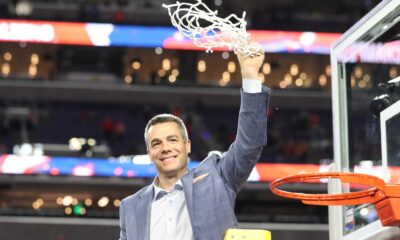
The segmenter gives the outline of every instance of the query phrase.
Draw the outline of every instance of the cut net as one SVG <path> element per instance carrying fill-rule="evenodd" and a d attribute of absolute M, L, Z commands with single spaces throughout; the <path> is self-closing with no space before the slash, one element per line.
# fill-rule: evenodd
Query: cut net
<path fill-rule="evenodd" d="M 246 32 L 245 12 L 243 12 L 242 18 L 237 17 L 234 13 L 225 18 L 217 17 L 217 11 L 213 11 L 206 6 L 201 0 L 197 0 L 197 3 L 182 3 L 178 2 L 169 5 L 163 4 L 163 7 L 168 9 L 168 13 L 171 18 L 172 25 L 176 27 L 181 34 L 186 37 L 192 39 L 195 45 L 201 47 L 206 48 L 206 52 L 213 52 L 213 48 L 222 47 L 227 47 L 235 52 L 235 54 L 243 54 L 251 56 L 260 55 L 263 51 L 262 47 L 256 43 L 250 43 L 250 34 Z"/>

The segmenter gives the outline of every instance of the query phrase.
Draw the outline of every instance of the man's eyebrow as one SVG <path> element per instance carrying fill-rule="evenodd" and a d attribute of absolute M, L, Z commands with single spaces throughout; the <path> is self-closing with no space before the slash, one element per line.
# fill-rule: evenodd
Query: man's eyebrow
<path fill-rule="evenodd" d="M 169 135 L 165 138 L 169 139 L 172 138 L 179 138 L 179 135 L 175 134 L 171 134 L 173 135 Z M 155 138 L 151 140 L 150 143 L 151 144 L 162 141 L 158 138 Z"/>
<path fill-rule="evenodd" d="M 167 140 L 169 138 L 175 137 L 179 138 L 179 136 L 175 134 L 167 136 Z"/>
<path fill-rule="evenodd" d="M 150 144 L 157 142 L 158 142 L 161 140 L 157 138 L 154 139 L 153 138 L 150 142 Z"/>

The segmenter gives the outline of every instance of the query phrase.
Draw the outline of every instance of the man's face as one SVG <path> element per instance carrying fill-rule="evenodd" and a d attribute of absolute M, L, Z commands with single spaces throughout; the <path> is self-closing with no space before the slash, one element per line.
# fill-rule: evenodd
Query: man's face
<path fill-rule="evenodd" d="M 160 176 L 170 177 L 179 176 L 179 177 L 185 173 L 187 169 L 188 155 L 191 149 L 191 145 L 189 140 L 184 140 L 181 132 L 177 123 L 173 122 L 162 123 L 156 124 L 150 127 L 148 131 L 148 153 L 152 161 L 155 165 L 157 169 Z"/>

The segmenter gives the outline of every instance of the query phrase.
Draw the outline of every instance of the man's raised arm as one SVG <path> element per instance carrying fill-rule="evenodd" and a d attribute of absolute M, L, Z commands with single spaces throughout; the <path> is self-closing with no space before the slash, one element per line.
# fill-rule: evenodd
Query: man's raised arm
<path fill-rule="evenodd" d="M 259 71 L 264 60 L 264 53 L 253 57 L 241 55 L 237 55 L 240 64 L 243 81 L 243 87 L 241 93 L 241 102 L 238 121 L 238 125 L 236 139 L 224 156 L 219 165 L 221 173 L 227 184 L 236 192 L 237 192 L 249 176 L 260 156 L 264 145 L 266 144 L 267 134 L 267 123 L 266 114 L 268 103 L 270 89 L 263 87 L 261 81 L 258 79 Z"/>

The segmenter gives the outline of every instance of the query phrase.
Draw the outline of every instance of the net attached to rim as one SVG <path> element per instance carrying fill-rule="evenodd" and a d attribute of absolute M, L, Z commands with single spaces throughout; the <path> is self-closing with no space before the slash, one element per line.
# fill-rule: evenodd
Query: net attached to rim
<path fill-rule="evenodd" d="M 246 27 L 247 23 L 245 20 L 246 13 L 245 11 L 240 19 L 236 14 L 232 14 L 225 18 L 217 17 L 218 11 L 213 11 L 200 0 L 195 3 L 182 3 L 177 1 L 175 4 L 163 4 L 162 7 L 167 8 L 173 26 L 175 26 L 182 35 L 193 40 L 194 44 L 199 47 L 205 48 L 207 52 L 213 52 L 213 48 L 226 47 L 235 52 L 235 54 L 242 54 L 250 56 L 260 55 L 264 51 L 259 43 L 250 43 L 250 34 L 246 32 Z"/>
<path fill-rule="evenodd" d="M 400 226 L 400 184 L 390 184 L 386 183 L 381 179 L 371 175 L 355 173 L 333 172 L 326 173 L 311 173 L 294 175 L 277 179 L 270 184 L 271 191 L 275 194 L 287 198 L 300 199 L 303 203 L 313 205 L 354 205 L 366 203 L 373 203 L 377 211 L 383 226 Z M 370 188 L 355 192 L 336 194 L 310 194 L 290 192 L 278 189 L 278 186 L 289 183 L 298 182 L 307 182 L 311 180 L 324 179 L 339 179 L 344 183 L 352 183 L 366 186 L 370 186 Z"/>

